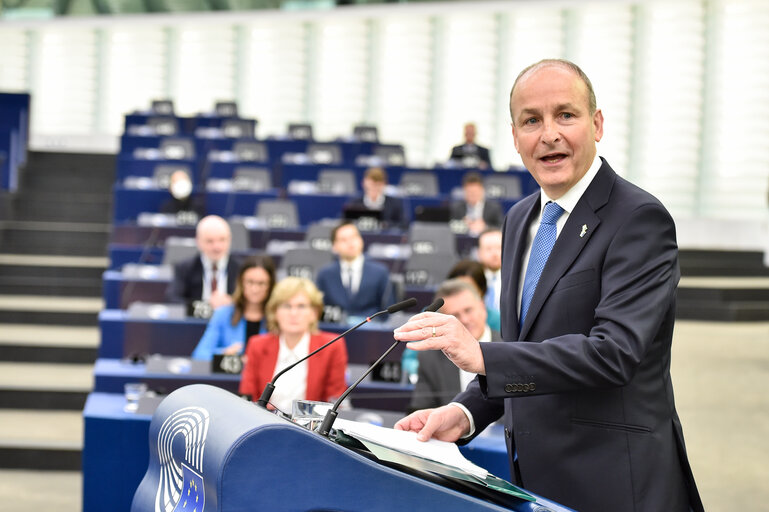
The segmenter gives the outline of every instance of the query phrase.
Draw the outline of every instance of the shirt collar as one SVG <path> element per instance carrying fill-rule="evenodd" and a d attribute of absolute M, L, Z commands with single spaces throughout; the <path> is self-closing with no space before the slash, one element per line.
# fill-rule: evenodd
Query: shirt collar
<path fill-rule="evenodd" d="M 213 261 L 211 260 L 201 253 L 200 257 L 204 268 L 206 271 L 210 271 L 212 268 Z M 228 255 L 224 255 L 217 263 L 217 271 L 221 271 L 227 268 L 228 262 Z"/>
<path fill-rule="evenodd" d="M 351 267 L 354 271 L 358 271 L 362 268 L 363 264 L 364 256 L 361 254 L 353 260 L 348 262 L 340 259 L 340 264 L 342 268 L 346 268 Z"/>
<path fill-rule="evenodd" d="M 483 333 L 481 336 L 478 341 L 481 342 L 488 342 L 492 341 L 492 335 L 490 327 L 486 325 L 485 324 Z"/>
<path fill-rule="evenodd" d="M 592 163 L 585 175 L 560 198 L 556 200 L 549 198 L 542 188 L 541 190 L 540 213 L 541 214 L 546 203 L 551 201 L 556 202 L 566 212 L 570 214 L 596 175 L 602 164 L 601 160 L 596 153 Z"/>

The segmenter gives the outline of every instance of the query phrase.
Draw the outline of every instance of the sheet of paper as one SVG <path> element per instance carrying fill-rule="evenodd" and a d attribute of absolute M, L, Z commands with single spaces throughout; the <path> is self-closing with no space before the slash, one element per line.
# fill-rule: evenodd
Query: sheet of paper
<path fill-rule="evenodd" d="M 403 431 L 362 423 L 337 418 L 334 425 L 336 429 L 341 430 L 351 437 L 366 439 L 384 446 L 416 456 L 442 463 L 448 466 L 454 467 L 481 478 L 486 478 L 488 471 L 468 461 L 461 453 L 455 444 L 433 439 L 426 442 L 417 440 L 416 433 Z"/>

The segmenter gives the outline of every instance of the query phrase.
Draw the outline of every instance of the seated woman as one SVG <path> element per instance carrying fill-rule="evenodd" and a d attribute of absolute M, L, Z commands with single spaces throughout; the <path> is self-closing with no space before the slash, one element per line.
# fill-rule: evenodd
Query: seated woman
<path fill-rule="evenodd" d="M 322 294 L 310 280 L 297 277 L 286 277 L 276 285 L 266 307 L 267 320 L 270 333 L 257 336 L 249 339 L 246 351 L 247 357 L 240 384 L 240 393 L 255 398 L 260 397 L 265 386 L 275 374 L 331 340 L 336 335 L 316 330 L 323 307 Z M 271 404 L 283 412 L 290 414 L 293 400 L 302 399 L 321 401 L 331 401 L 339 397 L 346 389 L 345 375 L 347 363 L 347 353 L 344 339 L 341 339 L 281 376 L 272 395 Z"/>
<path fill-rule="evenodd" d="M 192 354 L 192 359 L 211 360 L 214 354 L 243 354 L 246 340 L 255 335 L 267 332 L 267 323 L 265 319 L 265 306 L 271 294 L 275 281 L 275 266 L 270 256 L 249 256 L 242 264 L 239 271 L 232 304 L 223 306 L 215 310 L 200 341 Z"/>

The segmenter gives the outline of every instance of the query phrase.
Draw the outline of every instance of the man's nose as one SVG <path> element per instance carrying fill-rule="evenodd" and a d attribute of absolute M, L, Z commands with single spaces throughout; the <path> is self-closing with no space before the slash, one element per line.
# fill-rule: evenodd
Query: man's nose
<path fill-rule="evenodd" d="M 543 124 L 542 136 L 541 138 L 544 143 L 548 144 L 552 144 L 558 141 L 560 138 L 559 128 L 558 127 L 554 120 L 545 120 Z"/>

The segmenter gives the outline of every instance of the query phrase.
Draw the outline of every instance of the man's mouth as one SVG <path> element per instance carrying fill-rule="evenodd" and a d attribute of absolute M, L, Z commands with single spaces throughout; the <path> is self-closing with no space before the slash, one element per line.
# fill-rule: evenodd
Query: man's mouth
<path fill-rule="evenodd" d="M 543 156 L 539 159 L 547 163 L 555 163 L 559 162 L 567 157 L 567 155 L 562 153 L 554 153 Z"/>

